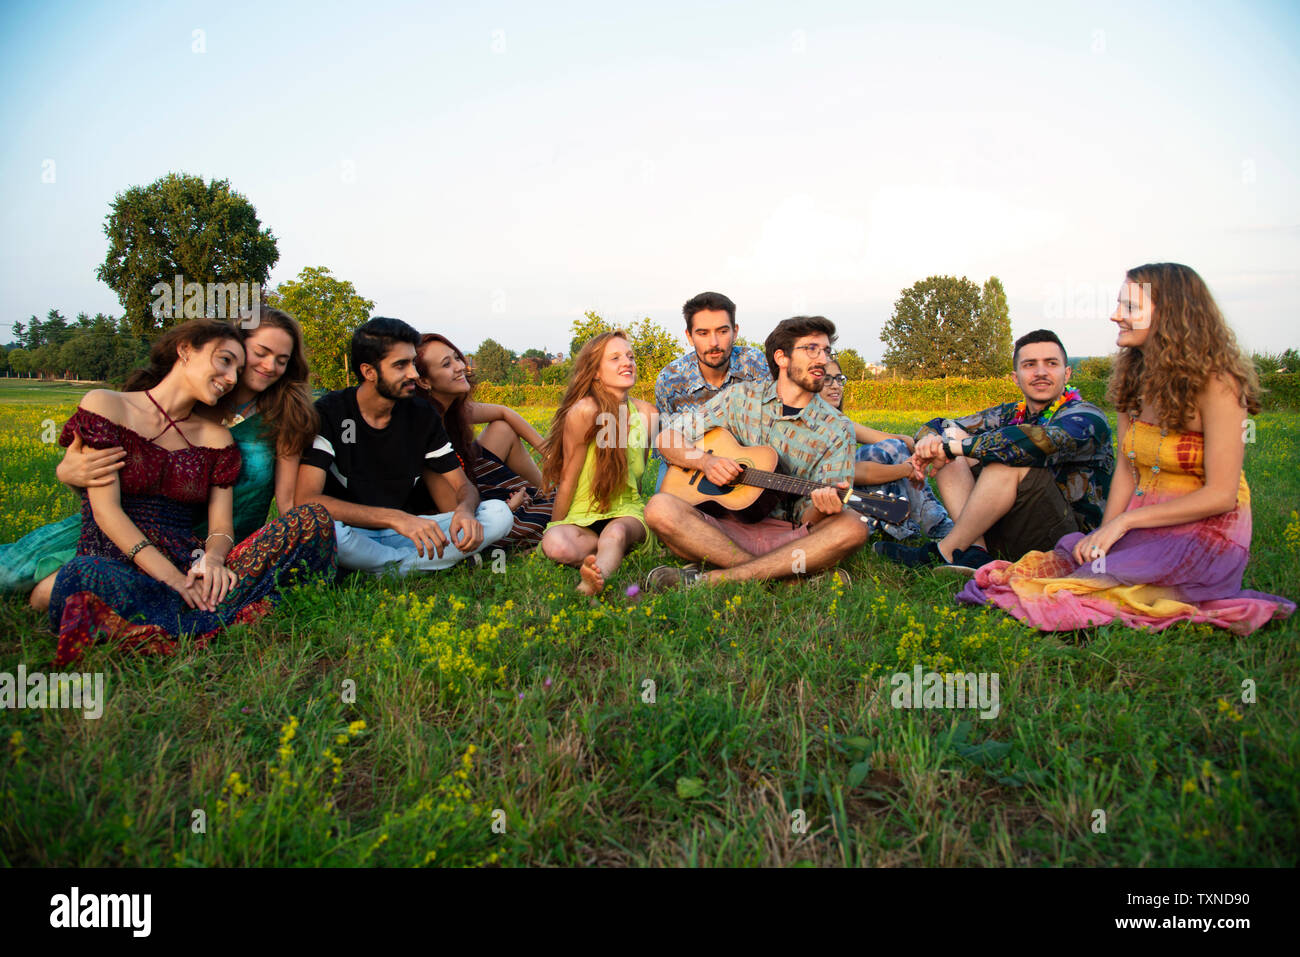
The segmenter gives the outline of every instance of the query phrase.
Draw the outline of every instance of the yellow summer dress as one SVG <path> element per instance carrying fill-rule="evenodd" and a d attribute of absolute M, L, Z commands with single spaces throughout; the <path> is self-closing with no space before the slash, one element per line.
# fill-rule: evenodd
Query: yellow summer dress
<path fill-rule="evenodd" d="M 626 435 L 627 477 L 623 487 L 615 491 L 606 510 L 601 510 L 592 492 L 598 441 L 611 430 L 598 428 L 597 434 L 588 445 L 584 462 L 576 484 L 573 501 L 563 521 L 552 521 L 547 528 L 559 525 L 576 525 L 586 527 L 605 520 L 621 517 L 633 517 L 640 521 L 650 540 L 650 531 L 644 520 L 644 504 L 638 487 L 646 465 L 649 427 L 645 417 L 629 399 L 626 408 L 626 417 L 621 414 L 616 427 L 620 435 Z"/>

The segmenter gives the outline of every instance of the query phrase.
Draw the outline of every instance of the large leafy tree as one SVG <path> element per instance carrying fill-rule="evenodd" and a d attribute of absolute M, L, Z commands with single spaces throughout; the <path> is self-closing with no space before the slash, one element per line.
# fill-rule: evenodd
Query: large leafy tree
<path fill-rule="evenodd" d="M 374 302 L 359 295 L 351 282 L 335 278 L 327 267 L 305 267 L 295 279 L 280 283 L 266 298 L 268 303 L 293 315 L 302 326 L 305 352 L 311 368 L 313 381 L 316 386 L 329 390 L 344 388 L 351 382 L 348 360 L 352 334 L 357 327 L 367 321 L 375 307 Z"/>
<path fill-rule="evenodd" d="M 1013 341 L 1006 294 L 1000 279 L 995 276 L 989 278 L 984 285 L 981 298 L 981 309 L 985 323 L 992 333 L 991 347 L 992 351 L 991 362 L 995 362 L 1002 372 L 1011 370 L 1013 357 Z"/>
<path fill-rule="evenodd" d="M 596 335 L 612 330 L 614 327 L 605 321 L 600 315 L 593 311 L 586 311 L 581 319 L 574 320 L 571 329 L 572 335 L 569 347 L 569 354 L 571 358 L 575 356 L 581 348 L 588 340 Z"/>
<path fill-rule="evenodd" d="M 476 378 L 480 381 L 498 384 L 507 384 L 520 377 L 515 373 L 516 365 L 515 353 L 489 337 L 479 347 L 474 356 L 474 369 Z"/>
<path fill-rule="evenodd" d="M 26 375 L 31 369 L 29 351 L 21 345 L 9 351 L 7 357 L 10 368 L 17 374 Z"/>
<path fill-rule="evenodd" d="M 185 283 L 265 283 L 279 256 L 276 240 L 269 228 L 263 228 L 250 201 L 231 189 L 228 180 L 205 181 L 202 177 L 171 173 L 147 186 L 134 186 L 116 196 L 104 227 L 109 243 L 108 254 L 96 273 L 119 297 L 132 329 L 141 335 L 174 324 L 181 316 L 156 317 L 151 307 L 159 297 L 152 291 L 159 282 L 171 286 L 179 274 Z"/>
<path fill-rule="evenodd" d="M 858 381 L 866 378 L 866 362 L 854 348 L 846 348 L 837 351 L 837 362 L 843 375 L 850 381 Z"/>
<path fill-rule="evenodd" d="M 637 362 L 639 380 L 653 379 L 666 364 L 676 358 L 682 350 L 681 341 L 648 317 L 625 326 Z M 589 311 L 572 325 L 571 358 L 579 351 L 584 343 L 597 334 L 612 331 L 615 327 L 593 311 Z"/>
<path fill-rule="evenodd" d="M 886 345 L 885 364 L 907 375 L 925 378 L 957 376 L 977 377 L 1002 374 L 1010 364 L 1003 364 L 992 354 L 993 332 L 982 309 L 982 292 L 980 287 L 966 278 L 932 276 L 903 291 L 881 333 L 881 339 Z"/>
<path fill-rule="evenodd" d="M 29 319 L 25 330 L 18 341 L 25 348 L 30 351 L 44 345 L 46 341 L 43 329 L 43 323 L 33 314 Z M 19 329 L 16 324 L 15 330 Z"/>
<path fill-rule="evenodd" d="M 631 344 L 637 360 L 638 378 L 642 381 L 653 380 L 666 364 L 678 357 L 682 350 L 681 342 L 662 327 L 647 317 L 629 326 L 627 331 L 631 337 Z"/>
<path fill-rule="evenodd" d="M 73 330 L 68 321 L 57 309 L 50 309 L 47 314 L 47 319 L 41 326 L 45 343 L 56 346 L 63 346 L 69 341 L 73 334 Z"/>

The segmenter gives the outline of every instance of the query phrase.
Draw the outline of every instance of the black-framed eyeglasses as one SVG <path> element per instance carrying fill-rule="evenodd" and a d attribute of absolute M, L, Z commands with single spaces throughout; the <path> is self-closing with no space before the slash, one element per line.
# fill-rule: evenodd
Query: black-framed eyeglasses
<path fill-rule="evenodd" d="M 819 344 L 812 343 L 792 347 L 795 349 L 805 351 L 809 358 L 814 360 L 823 355 L 830 361 L 835 359 L 836 354 L 832 348 L 828 346 L 824 347 Z"/>
<path fill-rule="evenodd" d="M 836 384 L 842 386 L 846 383 L 847 377 L 843 374 L 837 374 L 833 375 L 825 375 L 825 384 Z"/>

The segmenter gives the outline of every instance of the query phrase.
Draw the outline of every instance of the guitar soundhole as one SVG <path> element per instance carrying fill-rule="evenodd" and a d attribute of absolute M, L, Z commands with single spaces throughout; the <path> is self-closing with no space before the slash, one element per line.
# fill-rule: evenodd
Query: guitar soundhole
<path fill-rule="evenodd" d="M 717 486 L 707 479 L 702 471 L 697 470 L 688 484 L 695 485 L 698 492 L 712 496 L 721 496 L 729 494 L 739 486 L 733 484 L 729 484 L 721 487 Z M 753 465 L 752 459 L 737 459 L 737 463 L 746 468 Z M 711 453 L 713 449 L 704 450 Z"/>
<path fill-rule="evenodd" d="M 710 481 L 701 472 L 697 487 L 698 491 L 704 494 L 715 496 L 726 495 L 733 491 L 737 486 L 730 484 L 721 487 L 717 486 Z"/>

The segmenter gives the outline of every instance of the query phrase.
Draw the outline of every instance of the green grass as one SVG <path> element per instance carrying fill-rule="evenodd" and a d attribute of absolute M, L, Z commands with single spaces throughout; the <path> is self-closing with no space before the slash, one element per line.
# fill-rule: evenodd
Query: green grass
<path fill-rule="evenodd" d="M 87 387 L 67 383 L 23 378 L 0 378 L 0 401 L 7 406 L 54 406 L 64 403 L 75 405 L 81 395 L 87 391 Z"/>
<path fill-rule="evenodd" d="M 1001 614 L 956 607 L 952 581 L 901 572 L 864 550 L 847 562 L 854 584 L 840 595 L 830 584 L 754 584 L 627 598 L 625 588 L 669 556 L 657 546 L 633 554 L 600 602 L 575 595 L 575 573 L 533 554 L 411 580 L 294 590 L 270 618 L 168 659 L 137 658 L 94 647 L 79 667 L 106 673 L 108 704 L 99 721 L 57 710 L 0 711 L 0 860 L 35 865 L 421 864 L 588 865 L 1291 865 L 1297 857 L 1299 739 L 1295 618 L 1241 639 L 1206 626 L 1178 626 L 1156 636 L 1112 626 L 1073 635 L 1043 636 Z M 1245 587 L 1294 596 L 1300 526 L 1291 517 L 1299 493 L 1300 417 L 1266 413 L 1246 462 L 1254 496 L 1255 543 Z M 48 407 L 15 407 L 0 387 L 1 527 L 8 539 L 28 529 L 37 512 L 61 518 L 73 500 L 50 480 L 59 449 L 40 442 L 40 422 L 65 418 L 73 399 L 51 394 Z M 991 721 L 963 712 L 893 710 L 887 676 L 918 663 L 928 669 L 998 672 L 1002 711 Z M 54 645 L 43 618 L 13 597 L 0 604 L 0 671 L 48 668 Z M 854 417 L 888 429 L 909 429 L 932 413 L 857 412 Z M 1241 702 L 1245 679 L 1255 681 L 1258 703 Z M 191 829 L 196 808 L 206 814 L 206 833 Z M 1095 809 L 1106 812 L 1105 833 L 1094 833 Z M 39 508 L 22 498 L 44 489 Z M 6 517 L 27 510 L 26 528 Z M 547 411 L 525 410 L 536 425 Z"/>

